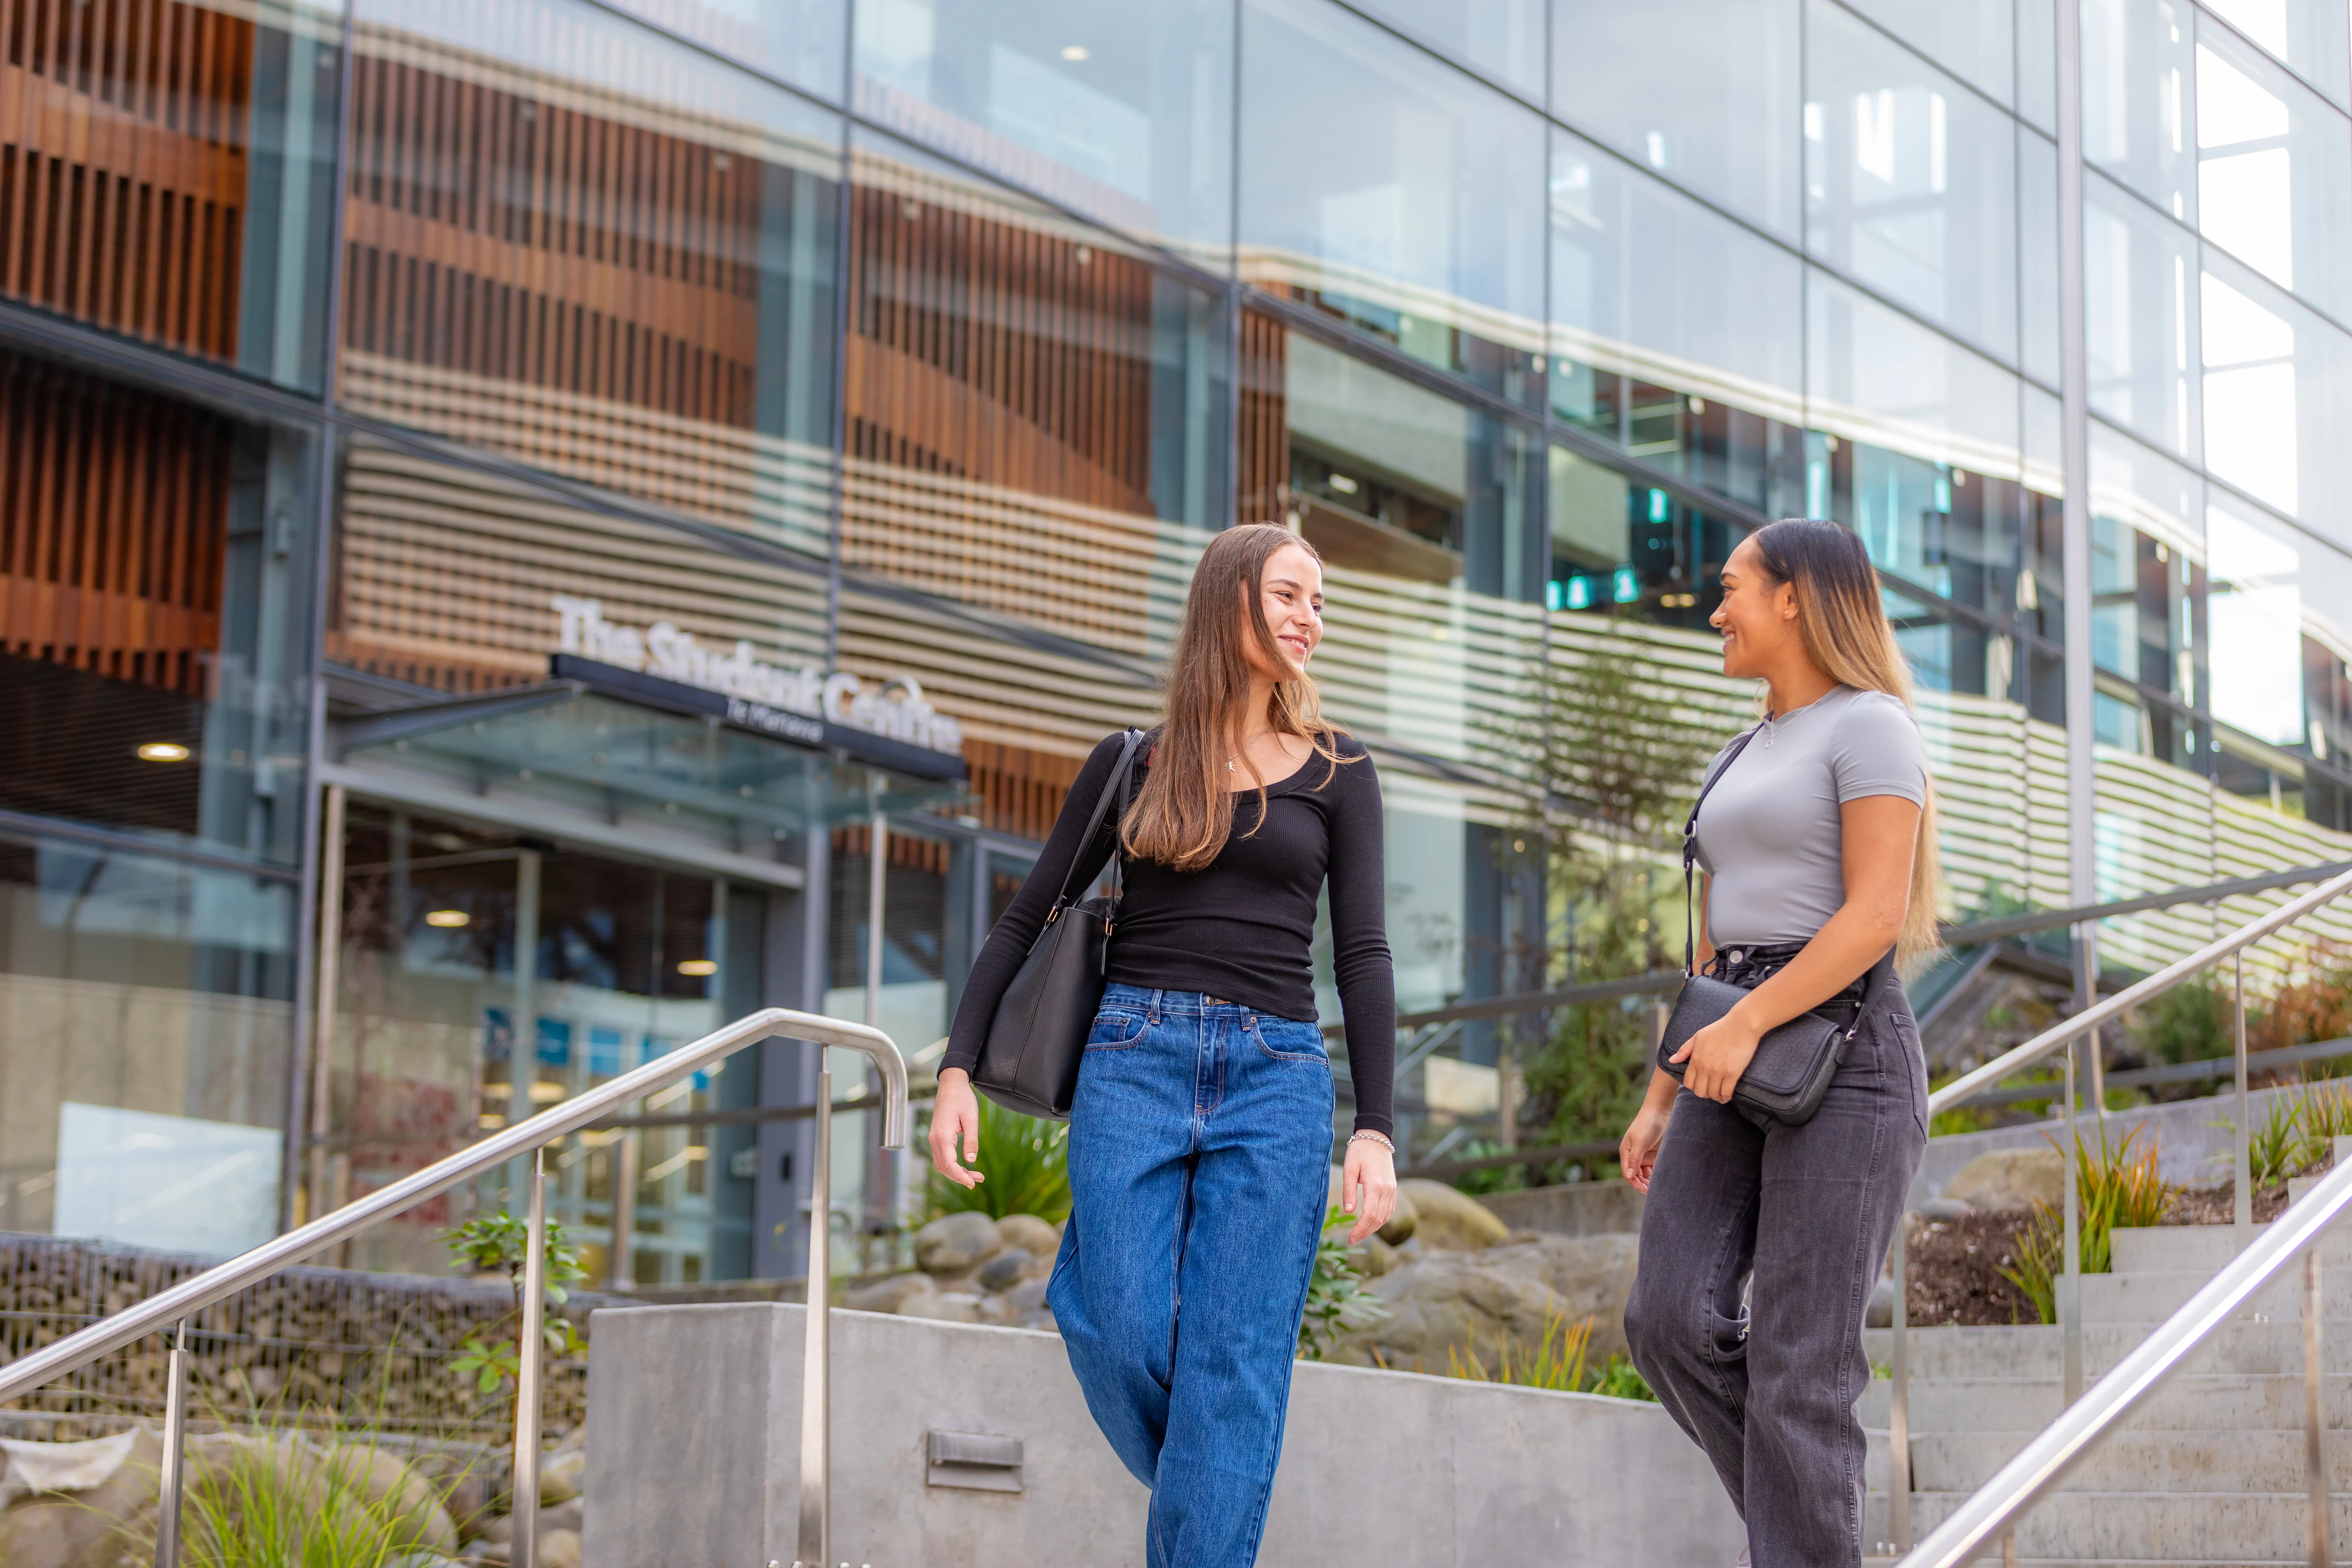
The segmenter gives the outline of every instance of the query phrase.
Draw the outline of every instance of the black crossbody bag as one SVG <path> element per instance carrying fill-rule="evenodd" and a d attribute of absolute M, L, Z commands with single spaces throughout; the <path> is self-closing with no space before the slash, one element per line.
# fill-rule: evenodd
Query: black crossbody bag
<path fill-rule="evenodd" d="M 1123 892 L 1123 855 L 1113 803 L 1122 803 L 1144 731 L 1129 729 L 1118 761 L 1094 807 L 1076 857 L 1038 936 L 999 1002 L 971 1077 L 974 1089 L 1007 1109 L 1034 1117 L 1067 1121 L 1087 1039 L 1105 991 L 1108 947 Z M 1114 894 L 1076 902 L 1077 871 L 1108 816 L 1113 826 Z"/>
<path fill-rule="evenodd" d="M 1838 1020 L 1817 1007 L 1763 1034 L 1753 1058 L 1736 1084 L 1730 1103 L 1753 1121 L 1772 1121 L 1787 1126 L 1801 1126 L 1816 1115 L 1864 1016 L 1878 996 L 1892 964 L 1892 954 L 1881 958 L 1868 973 L 1864 994 L 1850 1020 Z M 1696 973 L 1695 960 L 1695 872 L 1696 820 L 1708 790 L 1727 772 L 1757 731 L 1753 728 L 1734 742 L 1722 765 L 1703 784 L 1685 825 L 1682 855 L 1685 883 L 1685 975 L 1657 1048 L 1657 1065 L 1680 1082 L 1688 1064 L 1669 1059 L 1699 1030 L 1727 1016 L 1748 994 L 1744 987 Z"/>

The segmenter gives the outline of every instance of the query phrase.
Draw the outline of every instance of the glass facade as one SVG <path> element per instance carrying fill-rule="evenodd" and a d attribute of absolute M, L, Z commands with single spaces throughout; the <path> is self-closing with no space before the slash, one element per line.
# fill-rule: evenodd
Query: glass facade
<path fill-rule="evenodd" d="M 1628 681 L 1687 739 L 1727 731 L 1751 695 L 1714 673 L 1714 577 L 1743 534 L 1772 516 L 1833 518 L 1864 540 L 1923 689 L 1952 919 L 2119 897 L 2352 856 L 2352 67 L 2342 5 L 2083 0 L 2079 213 L 2067 213 L 2051 0 L 1145 1 L 1121 8 L 989 0 L 347 0 L 0 1 L 0 1228 L 240 1247 L 769 1004 L 877 1020 L 922 1064 L 1093 742 L 1156 710 L 1155 681 L 1198 551 L 1236 520 L 1295 528 L 1328 563 L 1328 710 L 1374 748 L 1389 795 L 1390 931 L 1407 1013 L 1597 975 L 1590 916 L 1529 827 L 1521 752 L 1548 682 Z M 799 1270 L 816 1053 L 772 1041 L 563 1149 L 553 1200 L 603 1279 L 651 1291 Z M 1430 1039 L 1400 1087 L 1412 1154 L 1494 1135 L 1513 1034 L 1484 1021 Z M 858 1267 L 920 1200 L 856 1110 L 838 1113 L 833 1228 L 840 1268 Z M 438 1230 L 511 1195 L 502 1177 L 380 1230 L 349 1262 L 438 1268 Z M 2101 961 L 2146 970 L 2239 912 L 2236 904 L 2107 921 Z M 2068 473 L 2062 390 L 2080 353 L 2088 461 Z M 2092 748 L 2095 790 L 2069 799 L 2068 745 Z M 2084 277 L 2061 275 L 2062 235 L 2080 223 Z M 2084 342 L 2060 330 L 2078 281 Z"/>

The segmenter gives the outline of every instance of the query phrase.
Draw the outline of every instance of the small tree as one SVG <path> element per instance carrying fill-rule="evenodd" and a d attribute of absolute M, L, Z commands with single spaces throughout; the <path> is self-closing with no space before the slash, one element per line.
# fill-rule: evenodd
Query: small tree
<path fill-rule="evenodd" d="M 1506 773 L 1524 783 L 1523 816 L 1544 843 L 1550 903 L 1561 935 L 1551 969 L 1569 984 L 1622 978 L 1680 963 L 1678 840 L 1702 769 L 1729 730 L 1681 709 L 1642 641 L 1614 626 L 1573 660 L 1538 659 L 1528 671 L 1528 717 L 1496 734 L 1512 759 Z M 1527 1058 L 1527 1137 L 1566 1142 L 1615 1137 L 1638 1106 L 1649 1078 L 1650 999 L 1559 1009 Z"/>
<path fill-rule="evenodd" d="M 449 1234 L 447 1244 L 456 1260 L 473 1273 L 506 1273 L 513 1302 L 511 1310 L 487 1331 L 478 1331 L 465 1340 L 450 1363 L 452 1372 L 476 1376 L 478 1392 L 488 1397 L 507 1388 L 519 1397 L 520 1346 L 527 1264 L 528 1224 L 502 1209 L 494 1215 L 477 1218 Z M 545 1304 L 551 1309 L 568 1300 L 568 1286 L 588 1278 L 580 1250 L 558 1222 L 547 1222 Z M 545 1353 L 554 1356 L 578 1356 L 587 1348 L 568 1319 L 550 1311 L 543 1325 Z"/>

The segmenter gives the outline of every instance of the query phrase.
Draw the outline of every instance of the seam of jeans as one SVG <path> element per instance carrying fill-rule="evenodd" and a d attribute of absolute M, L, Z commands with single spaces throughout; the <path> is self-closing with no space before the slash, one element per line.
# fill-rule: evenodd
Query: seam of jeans
<path fill-rule="evenodd" d="M 1129 1049 L 1139 1043 L 1151 1026 L 1149 1020 L 1139 1019 L 1134 1034 L 1116 1040 L 1099 1042 L 1088 1041 L 1083 1048 L 1087 1051 Z"/>
<path fill-rule="evenodd" d="M 1760 1187 L 1751 1189 L 1742 1205 L 1718 1230 L 1717 1242 L 1704 1287 L 1699 1293 L 1698 1335 L 1706 1366 L 1717 1384 L 1717 1394 L 1727 1408 L 1738 1411 L 1740 1406 L 1723 1368 L 1723 1360 L 1717 1347 L 1715 1326 L 1717 1294 L 1727 1258 L 1736 1247 L 1736 1233 L 1748 1223 L 1760 1194 Z"/>
<path fill-rule="evenodd" d="M 1286 1429 L 1290 1389 L 1297 1363 L 1296 1355 L 1285 1364 L 1283 1396 L 1263 1468 L 1264 1477 L 1249 1531 L 1247 1561 L 1256 1561 Z M 1303 1320 L 1304 1308 L 1313 1281 L 1314 1251 L 1310 1249 L 1306 1268 L 1302 1273 L 1291 1319 L 1294 1342 Z M 1310 1212 L 1308 1221 L 1318 1245 L 1321 1233 L 1318 1213 Z"/>
<path fill-rule="evenodd" d="M 1860 1354 L 1860 1333 L 1868 1289 L 1875 1284 L 1876 1273 L 1870 1267 L 1867 1225 L 1857 1229 L 1849 1277 L 1852 1282 L 1842 1316 L 1841 1331 L 1850 1324 L 1852 1332 L 1842 1331 L 1838 1342 L 1856 1347 L 1839 1355 L 1835 1381 L 1839 1409 L 1847 1412 L 1847 1422 L 1859 1423 L 1851 1411 L 1860 1394 L 1851 1388 L 1852 1362 Z M 1874 1194 L 1882 1181 L 1890 1133 L 1885 1055 L 1882 1049 L 1873 1066 L 1877 1079 L 1871 1152 L 1861 1189 L 1860 1213 L 1867 1216 Z M 1858 1504 L 1853 1445 L 1842 1443 L 1842 1494 L 1849 1542 L 1858 1557 L 1862 1546 L 1863 1517 Z M 1898 1213 L 1896 1225 L 1904 1223 Z"/>

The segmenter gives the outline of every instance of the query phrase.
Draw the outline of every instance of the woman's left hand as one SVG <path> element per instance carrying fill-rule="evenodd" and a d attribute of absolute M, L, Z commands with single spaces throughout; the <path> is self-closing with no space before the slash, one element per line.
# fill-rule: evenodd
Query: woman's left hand
<path fill-rule="evenodd" d="M 1350 1247 L 1362 1244 L 1366 1238 L 1387 1225 L 1396 1207 L 1397 1184 L 1391 1151 L 1380 1142 L 1369 1137 L 1349 1141 L 1345 1156 L 1340 1199 L 1342 1212 L 1358 1215 L 1349 1237 Z"/>
<path fill-rule="evenodd" d="M 1683 1085 L 1696 1095 L 1726 1104 L 1731 1100 L 1735 1087 L 1756 1054 L 1762 1031 L 1748 1024 L 1738 1009 L 1699 1030 L 1669 1059 L 1686 1064 Z"/>

